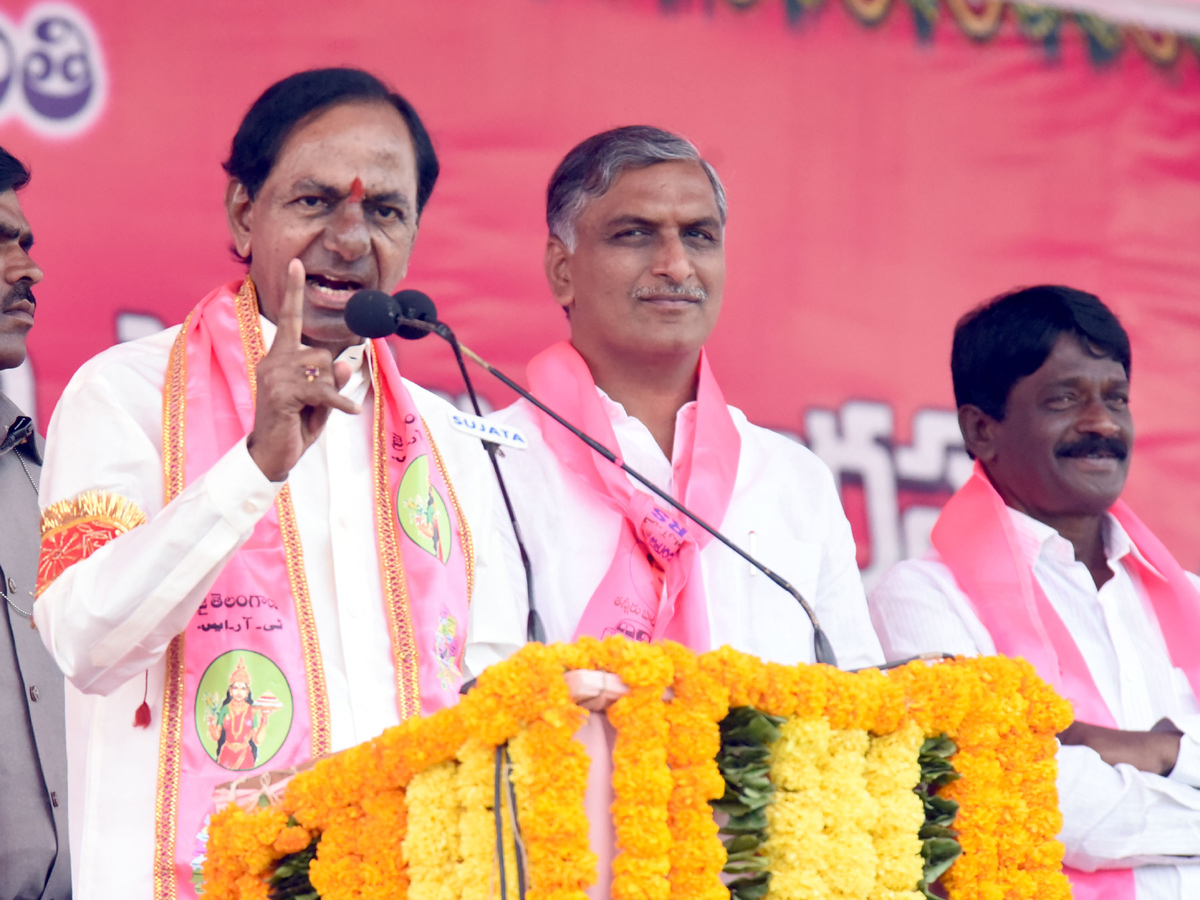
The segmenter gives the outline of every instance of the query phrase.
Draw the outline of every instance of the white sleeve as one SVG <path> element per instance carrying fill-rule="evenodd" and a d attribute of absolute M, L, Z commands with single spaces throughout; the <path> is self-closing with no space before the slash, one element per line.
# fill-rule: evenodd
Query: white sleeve
<path fill-rule="evenodd" d="M 469 677 L 476 677 L 487 667 L 503 660 L 517 651 L 525 642 L 525 623 L 527 613 L 523 570 L 516 555 L 515 541 L 511 539 L 511 526 L 489 459 L 481 464 L 486 467 L 480 490 L 485 496 L 479 520 L 472 529 L 476 545 L 476 590 L 471 606 L 465 662 Z"/>
<path fill-rule="evenodd" d="M 1188 786 L 1123 764 L 1114 767 L 1106 764 L 1094 750 L 1085 746 L 1064 746 L 1059 749 L 1058 789 L 1064 824 L 1059 838 L 1065 846 L 1065 863 L 1083 871 L 1200 861 L 1200 819 L 1200 792 Z"/>
<path fill-rule="evenodd" d="M 42 594 L 35 605 L 35 621 L 44 642 L 67 678 L 83 692 L 106 694 L 161 659 L 171 639 L 183 631 L 219 572 L 270 508 L 279 489 L 262 474 L 241 441 L 164 508 L 161 441 L 161 374 L 157 385 L 135 366 L 122 367 L 119 359 L 138 353 L 136 347 L 110 350 L 104 365 L 88 364 L 71 380 L 50 422 L 40 500 L 44 507 L 94 489 L 128 499 L 145 513 L 148 521 L 111 541 L 85 559 L 70 566 Z"/>
<path fill-rule="evenodd" d="M 888 661 L 897 661 L 929 652 L 938 652 L 970 656 L 995 653 L 993 643 L 946 567 L 939 562 L 923 559 L 900 562 L 887 571 L 871 592 L 869 601 L 870 615 Z"/>
<path fill-rule="evenodd" d="M 830 474 L 829 478 L 832 501 L 830 505 L 828 537 L 823 546 L 820 572 L 814 606 L 823 629 L 833 645 L 840 669 L 854 669 L 883 664 L 885 658 L 869 616 L 860 571 L 857 565 L 855 543 L 850 525 L 845 515 Z"/>
<path fill-rule="evenodd" d="M 1171 722 L 1183 733 L 1177 761 L 1168 778 L 1194 788 L 1200 788 L 1200 706 L 1186 674 L 1182 669 L 1175 667 L 1172 673 L 1175 697 L 1175 706 L 1178 711 L 1170 717 Z M 1187 571 L 1187 576 L 1194 587 L 1200 590 L 1200 578 Z"/>

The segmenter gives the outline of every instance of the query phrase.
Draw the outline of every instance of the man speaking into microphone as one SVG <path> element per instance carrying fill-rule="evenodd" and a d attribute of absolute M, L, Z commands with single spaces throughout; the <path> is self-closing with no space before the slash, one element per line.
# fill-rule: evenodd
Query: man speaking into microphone
<path fill-rule="evenodd" d="M 718 176 L 689 141 L 655 127 L 630 126 L 595 135 L 568 152 L 548 184 L 545 270 L 552 293 L 570 320 L 570 341 L 552 346 L 530 361 L 527 377 L 533 394 L 794 585 L 814 608 L 843 668 L 879 664 L 883 656 L 869 620 L 849 527 L 830 470 L 806 448 L 754 424 L 725 402 L 703 348 L 716 323 L 723 299 L 726 197 Z M 700 652 L 726 644 L 778 663 L 813 662 L 813 629 L 803 609 L 792 596 L 668 505 L 638 487 L 621 471 L 524 399 L 491 417 L 498 425 L 526 436 L 529 449 L 505 449 L 502 467 L 532 565 L 534 598 L 550 641 L 619 634 L 641 641 L 672 639 Z"/>
<path fill-rule="evenodd" d="M 267 89 L 248 111 L 231 144 L 225 204 L 234 245 L 248 272 L 200 300 L 180 327 L 104 351 L 71 380 L 53 417 L 42 485 L 42 549 L 35 617 L 40 634 L 66 675 L 75 898 L 193 898 L 214 786 L 365 742 L 398 721 L 455 703 L 463 680 L 524 642 L 524 625 L 492 546 L 494 477 L 479 441 L 449 429 L 450 405 L 404 379 L 384 342 L 364 342 L 344 324 L 343 309 L 355 290 L 392 290 L 403 277 L 439 167 L 429 137 L 413 107 L 367 72 L 329 68 L 292 75 Z"/>

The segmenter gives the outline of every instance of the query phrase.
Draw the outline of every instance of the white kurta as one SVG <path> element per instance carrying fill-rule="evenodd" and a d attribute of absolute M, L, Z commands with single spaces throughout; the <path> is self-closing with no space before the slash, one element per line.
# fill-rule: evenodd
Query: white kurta
<path fill-rule="evenodd" d="M 166 646 L 187 625 L 220 571 L 272 505 L 280 486 L 267 480 L 240 442 L 163 508 L 162 387 L 176 327 L 141 340 L 112 347 L 85 364 L 69 383 L 52 418 L 40 500 L 43 507 L 89 490 L 108 491 L 134 501 L 150 519 L 65 571 L 36 603 L 37 628 L 66 675 L 71 846 L 76 900 L 150 899 L 159 742 Z M 329 697 L 335 751 L 368 740 L 398 721 L 396 682 L 375 541 L 371 436 L 373 394 L 361 344 L 341 354 L 355 371 L 342 393 L 364 404 L 358 417 L 333 410 L 322 433 L 289 475 Z M 446 427 L 452 407 L 432 393 L 405 382 L 443 456 L 474 539 L 477 571 L 464 661 L 472 674 L 507 655 L 524 642 L 524 620 L 497 554 L 493 521 L 499 502 L 494 477 L 480 442 Z M 132 727 L 148 669 L 153 726 L 147 730 Z M 262 319 L 264 337 L 269 347 L 275 328 Z"/>
<path fill-rule="evenodd" d="M 880 646 L 870 624 L 855 555 L 854 541 L 829 469 L 808 449 L 775 433 L 750 424 L 738 409 L 729 407 L 742 441 L 733 496 L 723 522 L 712 524 L 733 541 L 790 582 L 814 608 L 843 668 L 870 666 L 882 661 Z M 529 450 L 505 448 L 501 466 L 532 563 L 535 601 L 550 641 L 571 641 L 587 604 L 613 560 L 622 527 L 623 517 L 566 469 L 543 440 L 531 406 L 523 400 L 489 417 L 498 424 L 521 431 L 529 441 Z M 714 538 L 700 553 L 713 647 L 725 645 L 785 665 L 813 661 L 812 626 L 795 599 Z M 672 466 L 645 425 L 599 391 L 620 447 L 614 449 L 631 467 L 665 489 L 672 490 Z M 678 417 L 694 415 L 694 402 L 681 408 Z"/>
<path fill-rule="evenodd" d="M 1143 772 L 1129 765 L 1108 766 L 1090 747 L 1060 746 L 1058 784 L 1067 864 L 1083 870 L 1134 867 L 1138 900 L 1178 900 L 1200 896 L 1200 811 L 1200 707 L 1183 672 L 1174 667 L 1137 570 L 1124 562 L 1132 555 L 1148 566 L 1117 521 L 1110 516 L 1105 519 L 1106 553 L 1114 576 L 1098 589 L 1085 565 L 1075 559 L 1073 546 L 1052 528 L 1010 508 L 1025 559 L 1032 560 L 1035 577 L 1076 642 L 1100 694 L 1121 729 L 1146 731 L 1162 718 L 1169 718 L 1184 734 L 1177 763 L 1169 778 Z M 995 645 L 947 566 L 933 550 L 925 559 L 904 561 L 889 570 L 870 595 L 871 615 L 889 660 L 932 650 L 968 655 L 994 655 Z"/>

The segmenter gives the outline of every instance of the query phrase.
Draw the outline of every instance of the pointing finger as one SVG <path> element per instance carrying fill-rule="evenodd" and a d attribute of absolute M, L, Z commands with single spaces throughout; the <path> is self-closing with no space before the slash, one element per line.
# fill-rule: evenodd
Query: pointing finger
<path fill-rule="evenodd" d="M 272 350 L 277 345 L 286 350 L 300 347 L 302 340 L 304 305 L 305 271 L 300 259 L 292 259 L 288 265 L 283 301 L 279 311 L 276 336 L 272 344 Z"/>

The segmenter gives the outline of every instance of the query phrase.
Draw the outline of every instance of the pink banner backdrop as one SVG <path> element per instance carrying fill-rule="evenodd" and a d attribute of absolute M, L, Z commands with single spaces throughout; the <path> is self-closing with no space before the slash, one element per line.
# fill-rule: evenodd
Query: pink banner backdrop
<path fill-rule="evenodd" d="M 897 0 L 881 23 L 868 28 L 837 0 L 815 8 L 781 0 L 663 4 L 649 0 L 365 0 L 335 6 L 324 2 L 163 4 L 80 2 L 2 7 L 10 73 L 0 89 L 0 143 L 31 163 L 35 177 L 22 198 L 38 239 L 35 256 L 45 269 L 28 368 L 4 375 L 5 390 L 35 407 L 43 427 L 71 372 L 114 341 L 177 322 L 209 289 L 240 271 L 228 252 L 220 163 L 242 113 L 267 83 L 302 67 L 354 63 L 382 74 L 414 101 L 429 125 L 443 161 L 443 175 L 424 217 L 407 285 L 429 292 L 465 343 L 513 374 L 566 329 L 542 279 L 544 183 L 562 154 L 584 136 L 620 124 L 650 122 L 690 136 L 721 171 L 730 195 L 726 308 L 709 352 L 725 395 L 755 421 L 805 439 L 840 475 L 868 580 L 901 556 L 922 552 L 936 509 L 969 472 L 954 422 L 947 360 L 953 322 L 975 303 L 1016 285 L 1057 281 L 1097 292 L 1119 312 L 1134 338 L 1137 451 L 1127 499 L 1189 568 L 1200 566 L 1200 374 L 1200 62 L 1185 40 L 1166 66 L 1129 47 L 1102 66 L 1093 62 L 1083 30 L 1063 26 L 1054 53 L 1024 37 L 1010 8 L 990 42 L 977 43 L 951 22 L 947 7 L 918 29 L 912 7 Z M 448 348 L 429 340 L 400 347 L 401 368 L 412 379 L 456 396 L 461 392 Z M 490 403 L 507 404 L 511 396 L 479 375 Z"/>

